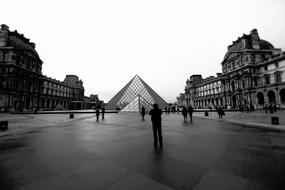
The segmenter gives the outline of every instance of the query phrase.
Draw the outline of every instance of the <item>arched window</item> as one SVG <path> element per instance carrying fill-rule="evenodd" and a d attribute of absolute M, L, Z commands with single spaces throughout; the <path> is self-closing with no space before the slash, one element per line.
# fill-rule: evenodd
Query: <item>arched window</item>
<path fill-rule="evenodd" d="M 257 101 L 259 105 L 264 105 L 264 96 L 262 92 L 258 92 L 260 93 L 257 93 Z"/>
<path fill-rule="evenodd" d="M 271 90 L 268 92 L 268 100 L 269 104 L 271 104 L 275 105 L 276 103 L 276 101 L 275 92 Z"/>

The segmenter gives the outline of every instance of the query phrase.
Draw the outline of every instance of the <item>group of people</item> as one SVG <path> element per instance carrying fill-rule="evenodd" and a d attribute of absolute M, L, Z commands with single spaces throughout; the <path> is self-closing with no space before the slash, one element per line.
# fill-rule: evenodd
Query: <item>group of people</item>
<path fill-rule="evenodd" d="M 252 111 L 253 113 L 255 110 L 255 108 L 253 104 L 249 104 L 251 105 L 242 105 L 238 106 L 238 107 L 241 112 L 245 111 L 248 112 Z"/>
<path fill-rule="evenodd" d="M 222 116 L 226 114 L 225 113 L 222 107 L 221 106 L 217 106 L 219 107 L 216 107 L 216 110 L 218 114 L 218 117 L 222 119 Z"/>
<path fill-rule="evenodd" d="M 164 111 L 165 109 L 164 113 L 165 111 L 165 114 L 175 113 L 178 112 L 179 114 L 179 108 L 173 107 L 169 108 L 171 107 L 165 107 Z"/>
<path fill-rule="evenodd" d="M 271 115 L 272 113 L 277 111 L 277 109 L 278 109 L 276 105 L 268 104 L 270 105 L 265 105 L 264 107 L 265 113 L 268 113 L 268 110 Z"/>
<path fill-rule="evenodd" d="M 192 123 L 192 117 L 194 110 L 192 106 L 190 106 L 187 108 L 184 106 L 182 109 L 182 113 L 184 120 L 185 123 L 187 120 L 187 116 L 189 113 L 190 120 Z"/>

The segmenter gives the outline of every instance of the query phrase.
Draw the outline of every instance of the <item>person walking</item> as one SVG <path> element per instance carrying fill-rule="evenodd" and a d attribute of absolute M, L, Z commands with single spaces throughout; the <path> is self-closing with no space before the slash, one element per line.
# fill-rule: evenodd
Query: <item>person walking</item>
<path fill-rule="evenodd" d="M 96 109 L 96 120 L 98 123 L 99 119 L 100 111 L 98 107 Z"/>
<path fill-rule="evenodd" d="M 187 108 L 184 106 L 182 110 L 182 114 L 184 119 L 184 122 L 187 121 Z"/>
<path fill-rule="evenodd" d="M 144 121 L 145 111 L 145 107 L 143 105 L 141 109 L 142 120 Z"/>
<path fill-rule="evenodd" d="M 162 110 L 160 109 L 159 108 L 157 103 L 153 104 L 153 109 L 150 110 L 149 115 L 151 115 L 151 117 L 153 132 L 154 144 L 153 144 L 156 149 L 159 141 L 160 148 L 162 148 L 163 144 L 162 139 L 162 129 L 161 120 Z"/>
<path fill-rule="evenodd" d="M 192 123 L 192 117 L 194 110 L 192 106 L 190 105 L 188 108 L 189 118 L 190 116 L 190 120 Z"/>

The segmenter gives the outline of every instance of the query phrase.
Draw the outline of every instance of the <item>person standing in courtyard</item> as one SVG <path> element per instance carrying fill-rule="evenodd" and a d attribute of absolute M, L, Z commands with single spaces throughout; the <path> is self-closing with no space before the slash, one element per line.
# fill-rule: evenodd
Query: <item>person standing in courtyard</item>
<path fill-rule="evenodd" d="M 100 111 L 98 107 L 96 109 L 96 120 L 98 123 L 99 119 Z"/>
<path fill-rule="evenodd" d="M 162 129 L 161 120 L 162 110 L 158 108 L 158 104 L 154 103 L 156 104 L 153 104 L 153 109 L 150 110 L 149 115 L 151 115 L 152 126 L 153 130 L 154 146 L 156 149 L 159 141 L 160 148 L 162 148 L 163 144 L 162 139 Z"/>
<path fill-rule="evenodd" d="M 266 103 L 264 106 L 265 113 L 267 114 L 268 112 L 268 105 Z"/>
<path fill-rule="evenodd" d="M 143 105 L 141 109 L 142 120 L 144 121 L 145 111 L 145 107 Z"/>
<path fill-rule="evenodd" d="M 190 120 L 192 123 L 192 117 L 194 110 L 192 106 L 190 105 L 188 108 L 189 118 L 190 116 Z"/>
<path fill-rule="evenodd" d="M 222 116 L 226 114 L 225 113 L 221 106 L 219 106 L 218 111 L 219 118 L 221 118 L 222 120 Z"/>
<path fill-rule="evenodd" d="M 184 119 L 184 122 L 187 121 L 187 108 L 184 106 L 182 110 L 182 114 Z"/>

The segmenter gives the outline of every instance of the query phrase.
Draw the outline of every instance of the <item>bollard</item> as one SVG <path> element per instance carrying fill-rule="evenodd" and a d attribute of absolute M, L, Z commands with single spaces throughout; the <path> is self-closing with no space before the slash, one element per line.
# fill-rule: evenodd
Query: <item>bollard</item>
<path fill-rule="evenodd" d="M 205 111 L 205 116 L 209 116 L 209 115 L 208 111 Z"/>
<path fill-rule="evenodd" d="M 1 131 L 8 130 L 8 121 L 0 121 L 0 129 Z"/>
<path fill-rule="evenodd" d="M 279 118 L 277 117 L 271 117 L 271 121 L 272 125 L 279 125 Z"/>
<path fill-rule="evenodd" d="M 74 114 L 72 112 L 70 115 L 70 119 L 73 119 L 74 118 Z"/>

